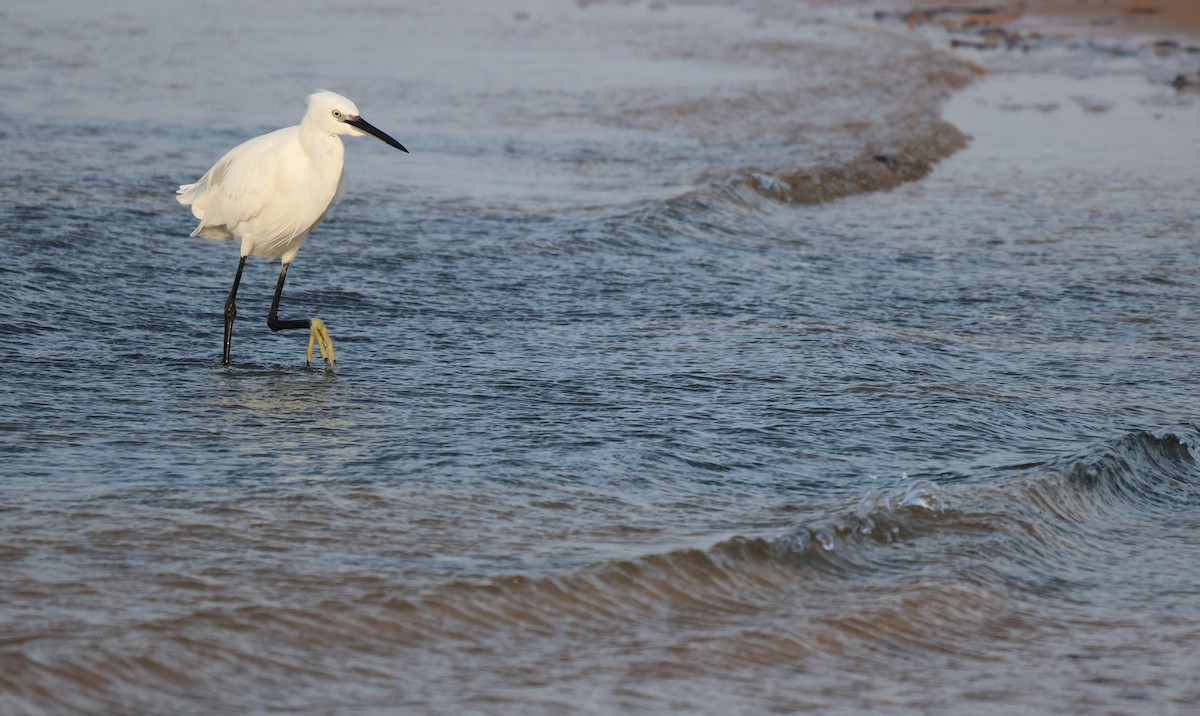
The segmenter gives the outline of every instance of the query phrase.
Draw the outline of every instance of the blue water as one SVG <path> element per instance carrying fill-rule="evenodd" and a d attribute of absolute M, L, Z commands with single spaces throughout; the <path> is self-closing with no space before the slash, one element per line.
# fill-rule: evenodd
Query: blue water
<path fill-rule="evenodd" d="M 304 369 L 305 335 L 269 332 L 264 322 L 279 265 L 251 260 L 242 281 L 231 368 L 220 367 L 222 309 L 237 260 L 235 245 L 186 237 L 195 222 L 171 195 L 238 141 L 299 118 L 304 88 L 281 101 L 238 78 L 228 99 L 151 69 L 136 87 L 107 73 L 103 55 L 74 66 L 71 37 L 127 58 L 175 51 L 177 17 L 132 3 L 113 19 L 74 17 L 52 4 L 15 22 L 27 47 L 0 78 L 41 111 L 36 135 L 20 106 L 5 101 L 0 132 L 0 299 L 7 315 L 0 426 L 0 711 L 7 713 L 444 713 L 1079 712 L 1187 713 L 1196 700 L 1200 486 L 1197 382 L 1200 105 L 1134 73 L 1077 79 L 1013 74 L 962 83 L 949 68 L 917 108 L 838 64 L 875 29 L 827 24 L 819 15 L 749 3 L 736 12 L 792 21 L 805 42 L 789 46 L 837 99 L 778 117 L 691 104 L 697 91 L 734 95 L 778 78 L 777 68 L 696 54 L 714 26 L 737 28 L 731 47 L 759 41 L 760 26 L 705 7 L 563 9 L 548 3 L 495 10 L 532 49 L 462 18 L 462 27 L 503 49 L 482 90 L 455 63 L 422 66 L 447 83 L 449 99 L 413 79 L 414 109 L 391 103 L 373 74 L 352 95 L 368 119 L 414 150 L 411 159 L 364 139 L 350 145 L 351 196 L 310 238 L 289 272 L 280 315 L 324 319 L 338 348 L 338 372 Z M 589 57 L 573 13 L 595 10 L 643 73 L 637 126 L 618 126 L 591 99 L 624 95 L 607 72 L 579 91 L 572 73 L 529 69 Z M 385 19 L 408 33 L 456 26 L 458 12 L 374 7 L 334 14 L 313 4 L 287 21 L 312 36 L 333 23 L 344 38 L 374 37 Z M 973 139 L 923 178 L 882 193 L 872 154 L 912 163 L 953 144 L 937 112 Z M 932 71 L 923 40 L 884 32 L 863 58 L 922 85 Z M 250 60 L 293 85 L 311 79 L 291 45 L 273 40 L 282 58 L 249 47 Z M 825 173 L 846 180 L 842 199 L 813 204 L 777 185 Z M 668 51 L 635 30 L 647 21 L 677 28 Z M 772 146 L 799 120 L 809 136 L 796 155 Z M 732 125 L 724 143 L 691 137 L 705 123 Z M 892 119 L 921 109 L 907 146 Z M 377 60 L 409 51 L 373 43 L 366 52 Z M 63 76 L 37 82 L 56 56 Z"/>

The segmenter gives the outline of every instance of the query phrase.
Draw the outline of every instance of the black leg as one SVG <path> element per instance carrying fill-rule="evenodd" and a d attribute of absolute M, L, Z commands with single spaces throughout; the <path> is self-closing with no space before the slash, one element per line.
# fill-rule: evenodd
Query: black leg
<path fill-rule="evenodd" d="M 283 320 L 278 318 L 278 308 L 289 264 L 283 262 L 267 321 L 268 327 L 273 331 L 296 329 L 307 329 L 311 327 L 310 319 L 292 320 Z"/>
<path fill-rule="evenodd" d="M 242 256 L 239 262 L 232 287 L 226 302 L 224 313 L 225 324 L 223 350 L 223 365 L 228 366 L 230 362 L 231 342 L 233 323 L 236 316 L 236 295 L 247 256 Z"/>
<path fill-rule="evenodd" d="M 295 320 L 283 320 L 278 317 L 278 306 L 280 301 L 289 263 L 283 263 L 267 320 L 268 327 L 273 331 L 309 328 L 310 334 L 307 355 L 306 367 L 311 364 L 314 343 L 320 347 L 320 354 L 326 365 L 326 369 L 332 373 L 336 364 L 336 357 L 334 353 L 332 342 L 324 323 L 318 318 Z"/>

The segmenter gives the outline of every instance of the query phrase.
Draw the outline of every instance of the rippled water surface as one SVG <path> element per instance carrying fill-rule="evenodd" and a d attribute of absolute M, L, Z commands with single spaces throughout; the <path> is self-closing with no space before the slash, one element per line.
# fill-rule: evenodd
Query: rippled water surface
<path fill-rule="evenodd" d="M 1200 698 L 1199 435 L 1200 327 L 1200 103 L 1138 73 L 1137 56 L 1070 55 L 1074 77 L 1007 72 L 984 77 L 906 31 L 795 4 L 443 3 L 425 11 L 380 2 L 349 6 L 206 3 L 185 9 L 126 1 L 89 9 L 57 1 L 3 11 L 0 71 L 0 299 L 7 310 L 0 415 L 0 713 L 752 713 L 787 712 L 1190 713 Z M 299 119 L 304 95 L 319 85 L 352 96 L 368 119 L 413 150 L 407 157 L 366 139 L 349 141 L 350 196 L 310 238 L 290 270 L 281 314 L 324 318 L 338 347 L 338 373 L 304 370 L 302 337 L 265 328 L 278 264 L 247 264 L 229 369 L 220 367 L 222 308 L 237 261 L 236 245 L 186 237 L 195 223 L 172 195 L 238 141 Z"/>

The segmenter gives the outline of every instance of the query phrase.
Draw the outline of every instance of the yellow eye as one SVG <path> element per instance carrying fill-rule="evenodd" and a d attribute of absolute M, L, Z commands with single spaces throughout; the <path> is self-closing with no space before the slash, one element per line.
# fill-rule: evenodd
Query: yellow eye
<path fill-rule="evenodd" d="M 341 111 L 336 109 L 332 111 L 332 114 L 335 119 L 339 120 L 343 119 L 343 115 Z"/>

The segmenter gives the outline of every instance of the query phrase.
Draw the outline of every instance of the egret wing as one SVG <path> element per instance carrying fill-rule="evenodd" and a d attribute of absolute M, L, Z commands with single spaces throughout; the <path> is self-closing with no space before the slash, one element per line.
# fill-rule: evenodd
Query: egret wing
<path fill-rule="evenodd" d="M 193 214 L 201 221 L 191 236 L 198 235 L 213 239 L 231 238 L 236 226 L 257 216 L 262 210 L 267 200 L 264 189 L 270 187 L 276 168 L 272 156 L 285 141 L 289 132 L 296 132 L 298 128 L 290 127 L 248 140 L 229 151 L 196 183 L 179 187 L 177 199 L 181 204 L 191 205 Z"/>

